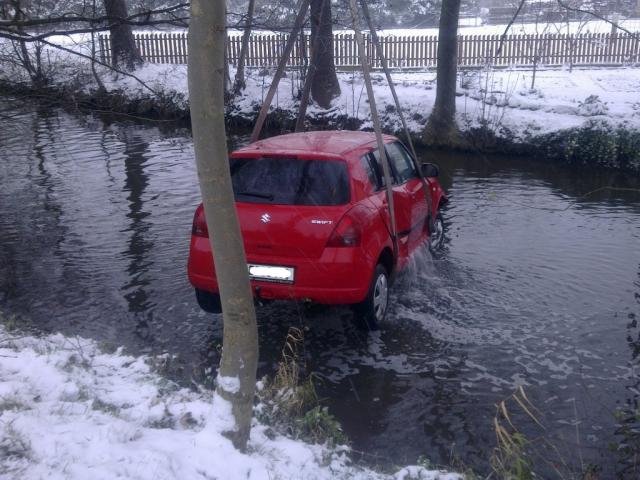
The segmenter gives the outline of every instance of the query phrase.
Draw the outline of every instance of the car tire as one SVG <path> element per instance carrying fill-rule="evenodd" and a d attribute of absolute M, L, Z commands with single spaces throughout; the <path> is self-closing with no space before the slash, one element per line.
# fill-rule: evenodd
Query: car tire
<path fill-rule="evenodd" d="M 429 250 L 433 253 L 437 253 L 442 247 L 444 243 L 445 235 L 445 227 L 442 215 L 439 213 L 433 222 L 429 222 L 429 237 L 428 242 Z"/>
<path fill-rule="evenodd" d="M 221 303 L 219 294 L 214 293 L 199 289 L 195 289 L 196 298 L 199 306 L 203 310 L 208 313 L 220 314 L 222 311 Z"/>
<path fill-rule="evenodd" d="M 363 302 L 359 303 L 354 306 L 354 318 L 358 327 L 367 330 L 378 330 L 380 324 L 385 318 L 387 313 L 389 301 L 389 274 L 386 269 L 382 264 L 378 264 L 375 269 L 374 273 L 367 296 Z"/>

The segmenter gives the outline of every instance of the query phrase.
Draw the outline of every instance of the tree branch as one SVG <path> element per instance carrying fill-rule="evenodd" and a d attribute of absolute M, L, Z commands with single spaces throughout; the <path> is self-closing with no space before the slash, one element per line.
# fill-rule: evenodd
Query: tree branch
<path fill-rule="evenodd" d="M 129 72 L 119 69 L 94 58 L 88 55 L 83 54 L 77 51 L 64 47 L 60 45 L 49 42 L 45 40 L 41 40 L 41 42 L 48 46 L 52 47 L 77 56 L 93 61 L 98 64 L 106 67 L 115 72 L 131 77 L 156 96 L 159 96 L 159 93 L 154 90 L 145 83 L 145 82 L 135 75 Z"/>
<path fill-rule="evenodd" d="M 506 37 L 512 25 L 515 21 L 519 15 L 524 5 L 526 0 L 521 0 L 519 5 L 515 13 L 507 25 L 505 29 L 500 38 L 500 42 L 497 50 L 494 56 L 496 58 L 500 56 Z"/>
<path fill-rule="evenodd" d="M 25 28 L 46 25 L 65 23 L 89 23 L 91 24 L 109 22 L 113 24 L 128 24 L 133 26 L 137 26 L 149 24 L 166 23 L 170 20 L 159 20 L 153 21 L 149 18 L 154 15 L 168 14 L 188 7 L 189 3 L 182 3 L 172 6 L 155 10 L 150 10 L 130 15 L 124 18 L 120 17 L 108 16 L 92 17 L 94 16 L 83 16 L 72 13 L 66 13 L 59 17 L 40 18 L 25 20 L 0 20 L 0 28 Z M 134 21 L 139 18 L 145 18 L 148 20 Z M 179 19 L 188 19 L 189 17 L 179 17 Z"/>
<path fill-rule="evenodd" d="M 597 13 L 592 11 L 586 10 L 576 7 L 572 7 L 568 5 L 562 0 L 557 0 L 557 2 L 561 7 L 573 12 L 585 14 L 592 16 L 609 24 L 626 33 L 636 39 L 640 39 L 640 35 L 625 28 L 601 15 Z"/>
<path fill-rule="evenodd" d="M 76 34 L 91 33 L 106 31 L 110 30 L 115 24 L 114 24 L 97 27 L 91 27 L 63 30 L 54 30 L 36 35 L 31 35 L 25 32 L 20 32 L 9 30 L 4 32 L 0 27 L 0 38 L 5 38 L 11 40 L 25 42 L 37 42 L 53 36 L 68 36 Z M 159 25 L 169 23 L 165 20 L 156 20 L 158 21 L 142 22 L 132 22 L 128 25 L 141 26 L 146 26 Z M 189 19 L 185 17 L 185 20 Z"/>

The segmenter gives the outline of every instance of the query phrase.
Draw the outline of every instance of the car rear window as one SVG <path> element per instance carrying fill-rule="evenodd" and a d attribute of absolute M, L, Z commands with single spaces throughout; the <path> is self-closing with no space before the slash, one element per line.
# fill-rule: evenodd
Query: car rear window
<path fill-rule="evenodd" d="M 316 205 L 321 206 L 340 205 L 348 203 L 350 198 L 350 191 L 346 164 L 341 161 L 313 160 L 307 160 L 292 158 L 277 158 L 265 157 L 254 159 L 247 159 L 237 158 L 230 161 L 233 190 L 237 201 L 252 203 L 263 203 L 293 205 Z"/>

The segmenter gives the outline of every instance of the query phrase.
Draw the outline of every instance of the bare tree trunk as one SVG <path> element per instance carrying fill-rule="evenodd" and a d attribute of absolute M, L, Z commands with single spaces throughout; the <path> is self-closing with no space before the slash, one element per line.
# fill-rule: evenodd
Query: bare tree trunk
<path fill-rule="evenodd" d="M 331 100 L 340 94 L 340 88 L 336 73 L 333 52 L 333 40 L 331 6 L 331 0 L 311 0 L 311 32 L 312 44 L 318 46 L 312 53 L 311 64 L 315 66 L 311 88 L 312 99 L 322 108 L 329 108 Z M 323 3 L 327 4 L 323 8 Z"/>
<path fill-rule="evenodd" d="M 117 19 L 124 19 L 128 17 L 127 8 L 124 0 L 104 0 L 106 15 L 115 19 L 110 21 L 110 35 L 112 55 L 112 65 L 117 68 L 124 68 L 128 70 L 133 70 L 142 64 L 142 60 L 139 52 L 136 46 L 130 25 L 119 22 Z"/>
<path fill-rule="evenodd" d="M 243 33 L 240 55 L 238 59 L 237 67 L 233 90 L 233 95 L 238 95 L 246 86 L 244 68 L 248 50 L 249 41 L 251 33 L 255 4 L 255 0 L 249 0 L 245 29 Z"/>
<path fill-rule="evenodd" d="M 449 146 L 454 145 L 460 140 L 455 119 L 456 108 L 455 104 L 457 65 L 457 32 L 461 0 L 443 0 L 439 25 L 439 33 L 437 59 L 437 85 L 435 105 L 426 125 L 423 135 L 424 143 Z"/>
<path fill-rule="evenodd" d="M 25 41 L 14 41 L 12 44 L 15 54 L 22 65 L 28 73 L 33 84 L 37 87 L 43 86 L 46 82 L 44 78 L 42 78 L 41 73 L 33 64 L 31 60 L 31 55 Z M 17 22 L 26 19 L 24 14 L 23 7 L 20 0 L 13 0 L 11 2 L 14 12 L 13 20 Z M 23 29 L 20 26 L 17 30 L 23 33 Z"/>
<path fill-rule="evenodd" d="M 95 32 L 91 31 L 91 67 L 92 73 L 96 82 L 98 86 L 98 89 L 101 93 L 106 91 L 104 84 L 101 79 L 96 69 L 96 51 L 95 36 Z M 96 16 L 97 14 L 97 9 L 96 0 L 92 0 L 92 5 L 93 15 Z"/>
<path fill-rule="evenodd" d="M 224 44 L 224 87 L 225 101 L 225 105 L 230 98 L 232 85 L 231 81 L 229 63 L 228 48 L 229 44 L 229 40 L 228 36 L 225 31 Z"/>
<path fill-rule="evenodd" d="M 316 69 L 316 66 L 313 62 L 315 58 L 312 57 L 305 76 L 304 81 L 295 129 L 295 132 L 299 132 L 303 130 L 307 110 Z M 318 48 L 320 37 L 316 36 L 311 38 L 311 50 L 315 52 Z M 320 16 L 322 16 L 322 10 L 330 6 L 330 2 L 323 2 L 321 8 Z M 305 42 L 304 35 L 301 35 L 301 43 L 304 47 Z"/>
<path fill-rule="evenodd" d="M 233 196 L 228 159 L 224 118 L 224 88 L 225 0 L 192 0 L 190 17 L 188 75 L 192 127 L 197 169 L 207 223 L 210 227 L 210 239 L 220 291 L 224 322 L 223 349 L 218 379 L 217 396 L 231 403 L 235 425 L 223 432 L 238 449 L 245 449 L 249 437 L 255 388 L 258 353 L 257 325 L 244 248 Z"/>

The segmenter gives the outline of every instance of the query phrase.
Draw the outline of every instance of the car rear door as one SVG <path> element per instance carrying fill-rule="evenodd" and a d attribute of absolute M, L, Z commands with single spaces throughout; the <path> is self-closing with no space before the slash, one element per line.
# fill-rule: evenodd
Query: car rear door
<path fill-rule="evenodd" d="M 407 230 L 403 231 L 408 237 L 410 250 L 416 247 L 423 240 L 423 235 L 427 217 L 429 212 L 423 180 L 420 178 L 413 159 L 405 147 L 399 142 L 394 142 L 386 146 L 387 156 L 394 172 L 397 183 L 402 186 L 400 197 L 403 203 L 402 208 L 406 210 L 405 215 L 409 217 Z"/>

